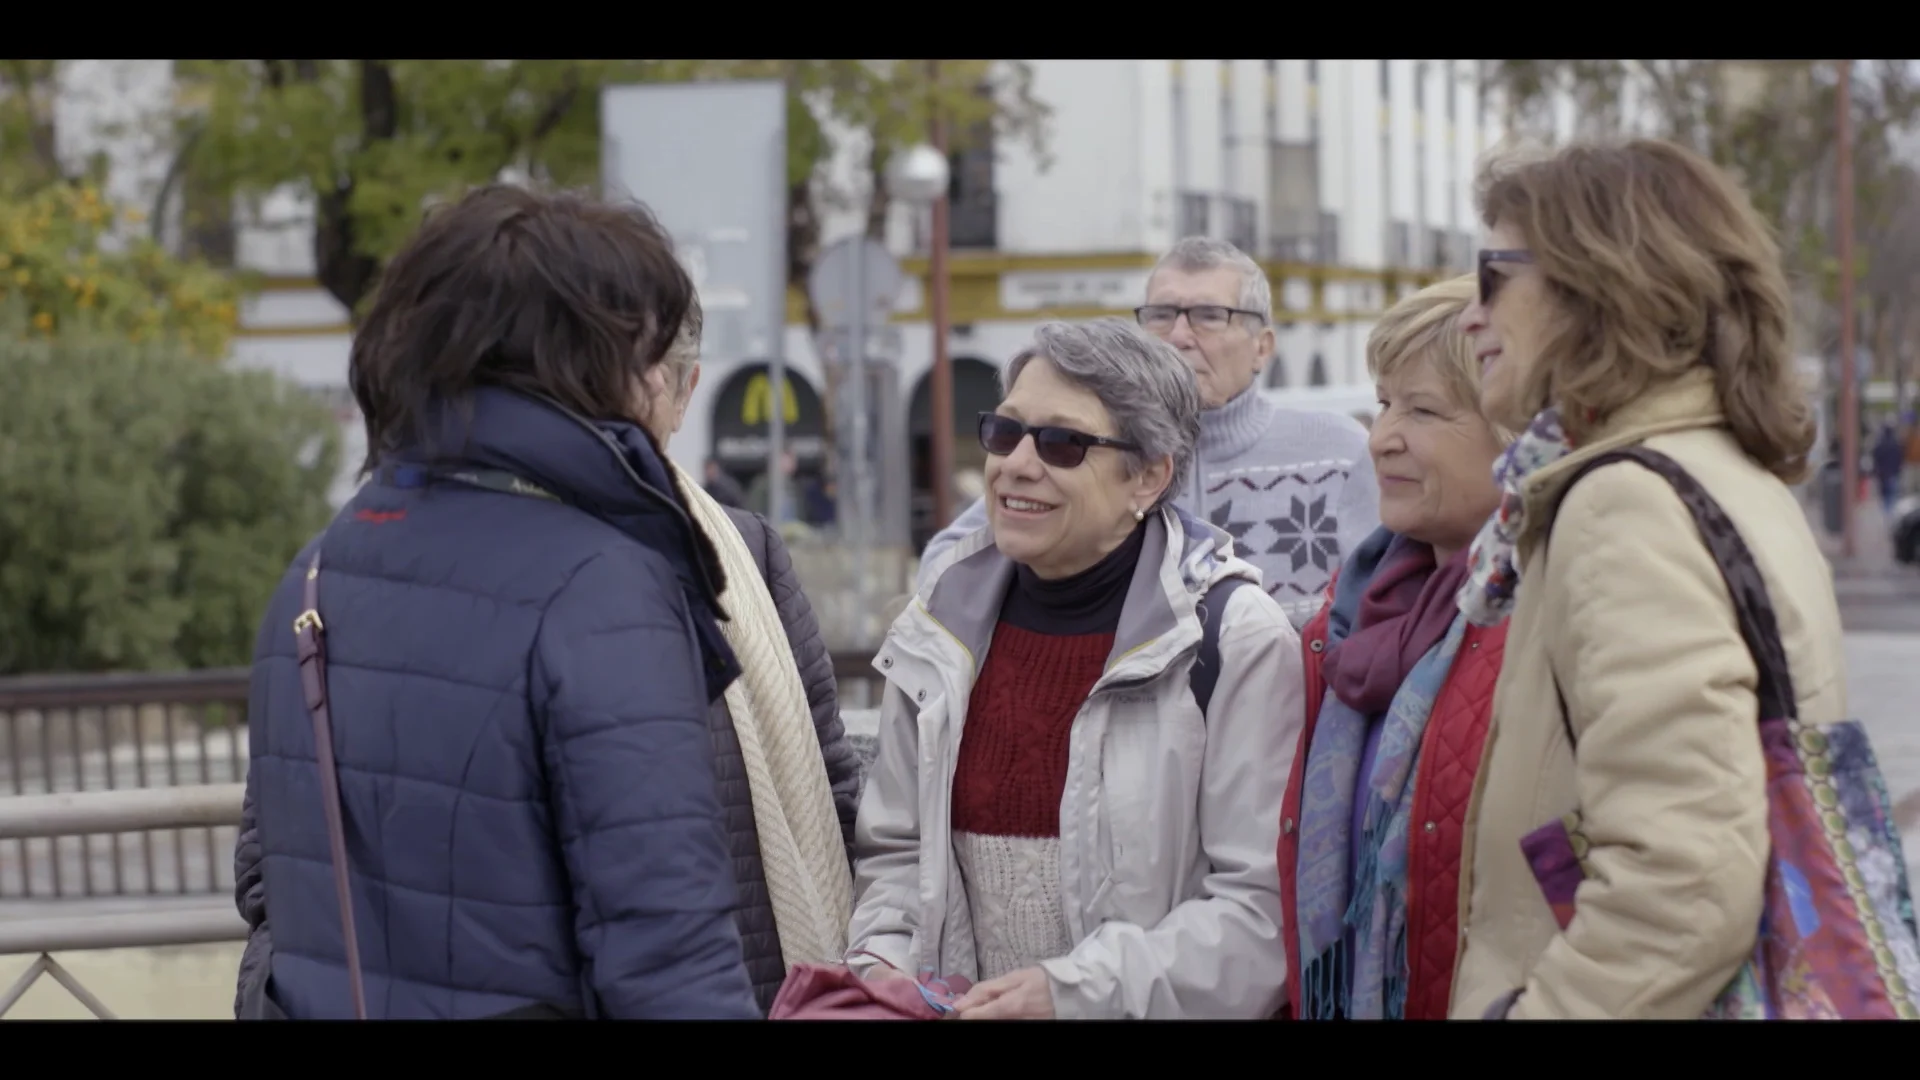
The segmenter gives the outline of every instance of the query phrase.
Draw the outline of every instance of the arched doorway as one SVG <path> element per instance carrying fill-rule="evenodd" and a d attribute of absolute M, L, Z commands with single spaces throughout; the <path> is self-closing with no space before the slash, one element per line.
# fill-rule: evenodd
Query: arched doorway
<path fill-rule="evenodd" d="M 1269 359 L 1265 382 L 1268 389 L 1287 389 L 1288 381 L 1284 356 L 1277 352 Z"/>
<path fill-rule="evenodd" d="M 1323 356 L 1316 352 L 1312 357 L 1309 376 L 1309 386 L 1316 387 L 1322 387 L 1328 385 L 1329 381 Z"/>
<path fill-rule="evenodd" d="M 748 508 L 763 514 L 768 512 L 768 491 L 765 475 L 771 437 L 771 420 L 774 404 L 768 363 L 750 361 L 737 367 L 715 395 L 711 420 L 712 454 L 726 473 L 745 491 Z M 832 505 L 825 488 L 826 445 L 824 412 L 819 392 L 805 375 L 788 366 L 784 372 L 785 391 L 782 404 L 783 449 L 794 458 L 794 484 L 790 491 L 789 512 L 798 519 L 817 525 L 832 521 Z"/>
<path fill-rule="evenodd" d="M 953 357 L 953 465 L 956 476 L 965 476 L 970 472 L 983 477 L 986 456 L 979 444 L 977 433 L 977 414 L 994 409 L 1000 401 L 999 370 L 995 365 L 973 357 Z M 910 401 L 908 429 L 911 465 L 911 542 L 916 550 L 923 548 L 927 541 L 948 523 L 934 521 L 934 495 L 932 469 L 931 371 L 917 380 Z M 964 509 L 968 500 L 955 499 L 955 514 Z"/>

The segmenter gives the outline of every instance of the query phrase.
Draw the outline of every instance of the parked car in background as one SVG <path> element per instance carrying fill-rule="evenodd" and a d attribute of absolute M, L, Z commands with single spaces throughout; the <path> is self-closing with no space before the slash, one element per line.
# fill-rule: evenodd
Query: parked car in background
<path fill-rule="evenodd" d="M 1920 494 L 1906 496 L 1895 503 L 1889 522 L 1893 551 L 1897 561 L 1909 565 L 1920 565 Z"/>

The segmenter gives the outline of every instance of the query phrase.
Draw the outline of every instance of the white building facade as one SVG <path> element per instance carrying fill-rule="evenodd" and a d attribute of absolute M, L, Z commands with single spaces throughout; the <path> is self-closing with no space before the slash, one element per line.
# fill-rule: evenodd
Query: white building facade
<path fill-rule="evenodd" d="M 997 370 L 1044 320 L 1132 315 L 1156 257 L 1181 236 L 1202 233 L 1230 240 L 1263 262 L 1273 283 L 1278 344 L 1265 384 L 1269 391 L 1347 409 L 1371 404 L 1364 368 L 1364 341 L 1378 314 L 1401 294 L 1471 268 L 1479 228 L 1471 205 L 1476 165 L 1503 132 L 1479 91 L 1479 60 L 1032 60 L 1035 96 L 1052 108 L 1047 168 L 1024 143 L 986 144 L 955 155 L 952 197 L 948 349 L 955 362 L 956 468 L 980 466 L 971 417 L 997 400 Z M 291 191 L 265 201 L 258 219 L 240 223 L 233 247 L 236 264 L 267 275 L 268 285 L 246 305 L 234 362 L 274 369 L 333 396 L 349 434 L 349 463 L 359 461 L 359 428 L 345 389 L 349 334 L 346 312 L 316 284 L 305 199 Z M 917 539 L 928 531 L 928 386 L 933 347 L 926 306 L 925 212 L 895 206 L 886 238 L 907 272 L 892 326 L 876 345 L 896 365 L 897 407 L 907 411 Z M 748 386 L 766 358 L 708 356 L 703 381 L 672 452 L 695 470 L 727 432 L 765 424 L 765 393 Z M 822 368 L 797 290 L 789 296 L 784 361 L 799 390 L 798 413 L 818 408 Z M 823 243 L 857 232 L 866 214 L 858 207 L 826 213 Z M 847 145 L 831 168 L 843 186 L 854 186 L 860 147 Z M 167 65 L 166 61 L 72 61 L 75 81 L 100 82 L 84 65 Z M 77 103 L 60 124 L 64 135 L 105 106 Z M 147 100 L 164 67 L 133 80 Z M 131 163 L 150 188 L 159 170 Z M 1574 125 L 1570 109 L 1555 127 Z"/>

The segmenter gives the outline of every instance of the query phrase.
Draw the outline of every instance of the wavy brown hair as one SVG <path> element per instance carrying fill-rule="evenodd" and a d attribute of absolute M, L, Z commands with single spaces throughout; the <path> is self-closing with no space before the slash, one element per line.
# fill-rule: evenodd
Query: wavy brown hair
<path fill-rule="evenodd" d="M 697 290 L 675 255 L 671 236 L 653 214 L 641 204 L 607 202 L 575 192 L 538 192 L 508 185 L 490 185 L 434 211 L 387 265 L 365 322 L 356 330 L 349 358 L 349 384 L 364 416 L 368 447 L 363 474 L 403 448 L 421 446 L 434 455 L 450 452 L 432 418 L 439 403 L 463 404 L 477 387 L 493 385 L 554 402 L 591 421 L 631 420 L 644 379 L 685 329 L 698 336 Z"/>
<path fill-rule="evenodd" d="M 1570 435 L 1578 439 L 1622 407 L 1698 364 L 1712 368 L 1725 422 L 1746 454 L 1789 484 L 1804 478 L 1815 431 L 1810 407 L 1797 377 L 1790 348 L 1790 297 L 1777 242 L 1745 194 L 1724 172 L 1696 153 L 1664 140 L 1579 143 L 1545 156 L 1493 160 L 1482 171 L 1478 201 L 1487 226 L 1511 225 L 1525 238 L 1556 306 L 1541 356 L 1521 388 L 1522 404 L 1532 411 L 1558 404 Z"/>

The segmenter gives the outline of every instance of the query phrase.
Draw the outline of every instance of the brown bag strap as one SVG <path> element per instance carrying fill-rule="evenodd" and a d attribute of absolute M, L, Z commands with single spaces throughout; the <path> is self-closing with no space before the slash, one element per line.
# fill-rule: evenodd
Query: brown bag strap
<path fill-rule="evenodd" d="M 344 826 L 327 692 L 324 627 L 318 612 L 317 579 L 320 559 L 317 548 L 306 576 L 304 588 L 304 609 L 294 622 L 299 665 L 306 703 L 312 719 L 319 775 L 344 940 L 352 1002 L 356 1020 L 368 1019 L 353 910 L 344 838 Z"/>

